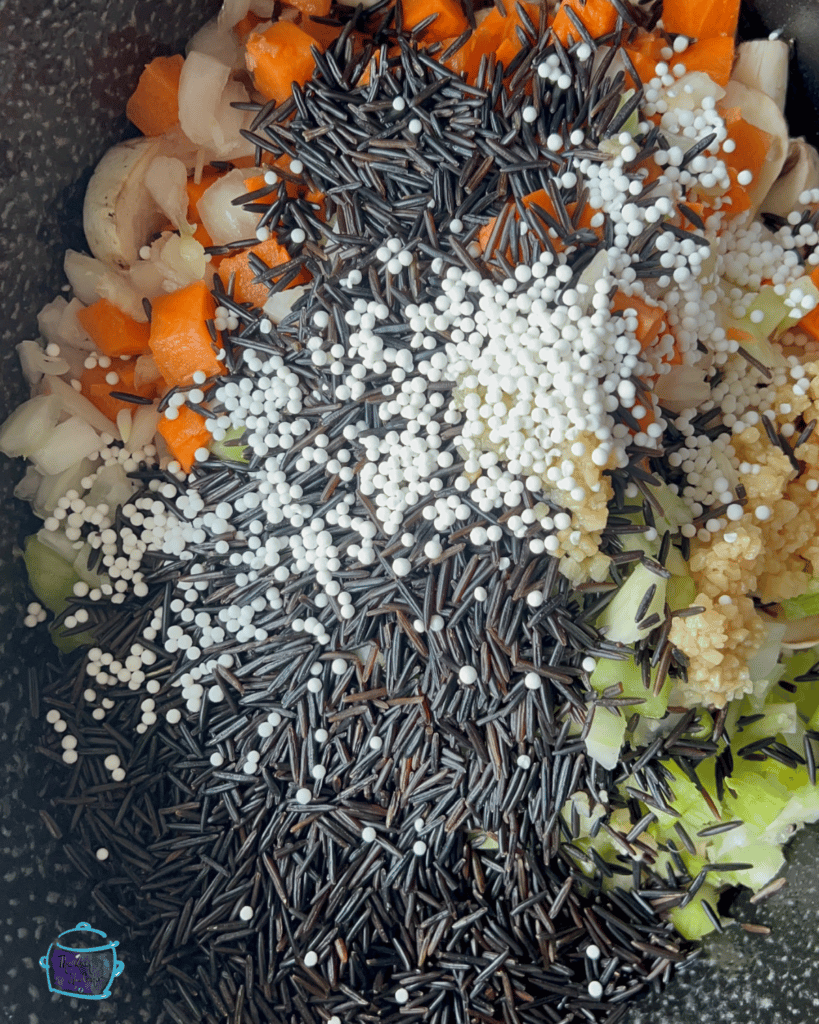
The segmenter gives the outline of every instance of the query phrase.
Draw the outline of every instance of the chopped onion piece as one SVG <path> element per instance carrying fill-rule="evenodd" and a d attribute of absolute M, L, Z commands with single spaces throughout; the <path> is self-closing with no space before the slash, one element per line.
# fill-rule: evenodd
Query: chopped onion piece
<path fill-rule="evenodd" d="M 181 73 L 179 91 L 179 115 L 182 129 L 189 139 L 215 156 L 236 156 L 243 152 L 252 153 L 253 147 L 242 138 L 239 132 L 248 122 L 246 113 L 231 107 L 231 103 L 247 101 L 248 93 L 240 83 L 228 81 L 232 68 L 208 54 L 193 51 L 186 57 Z"/>
<path fill-rule="evenodd" d="M 35 513 L 44 518 L 54 511 L 59 501 L 69 490 L 74 489 L 81 493 L 81 482 L 83 478 L 93 471 L 92 463 L 85 458 L 58 474 L 44 476 L 39 474 L 41 482 L 36 494 L 32 501 L 32 506 Z"/>
<path fill-rule="evenodd" d="M 279 292 L 273 293 L 264 304 L 263 310 L 274 324 L 279 324 L 292 309 L 295 304 L 306 293 L 306 288 L 302 286 L 295 286 Z"/>
<path fill-rule="evenodd" d="M 134 414 L 131 426 L 130 435 L 125 444 L 126 448 L 132 452 L 137 452 L 151 442 L 156 432 L 162 414 L 158 413 L 156 405 L 138 407 Z"/>
<path fill-rule="evenodd" d="M 746 86 L 760 91 L 770 98 L 781 112 L 784 112 L 788 80 L 788 70 L 790 54 L 790 46 L 784 39 L 768 39 L 747 40 L 737 45 L 735 63 L 730 77 Z"/>
<path fill-rule="evenodd" d="M 114 438 L 119 439 L 119 432 L 115 424 L 96 408 L 92 403 L 65 381 L 57 377 L 49 377 L 45 383 L 48 390 L 51 394 L 59 398 L 64 412 L 70 416 L 75 416 L 85 421 L 99 433 L 110 433 Z"/>
<path fill-rule="evenodd" d="M 43 375 L 63 375 L 69 371 L 69 362 L 61 356 L 48 356 L 39 342 L 32 340 L 26 340 L 16 346 L 23 374 L 30 384 L 35 385 L 42 379 Z"/>
<path fill-rule="evenodd" d="M 79 461 L 99 451 L 101 444 L 99 436 L 93 428 L 84 420 L 77 417 L 71 417 L 52 428 L 46 440 L 35 450 L 28 455 L 36 468 L 44 474 L 54 474 L 62 472 Z"/>
<path fill-rule="evenodd" d="M 85 304 L 89 305 L 101 298 L 105 298 L 118 308 L 139 322 L 145 322 L 147 318 L 141 300 L 141 293 L 137 292 L 123 272 L 110 267 L 99 260 L 68 249 L 64 261 L 64 270 L 76 297 Z"/>
<path fill-rule="evenodd" d="M 56 425 L 62 409 L 59 399 L 51 395 L 32 398 L 16 408 L 0 427 L 0 451 L 9 457 L 28 456 L 44 444 Z"/>
<path fill-rule="evenodd" d="M 153 159 L 145 176 L 145 185 L 159 207 L 179 232 L 185 235 L 193 235 L 194 228 L 187 220 L 188 199 L 187 192 L 187 171 L 184 163 L 177 158 L 160 155 Z"/>
<path fill-rule="evenodd" d="M 204 227 L 215 245 L 223 245 L 238 239 L 255 239 L 255 233 L 260 214 L 247 211 L 240 206 L 231 205 L 233 200 L 247 193 L 245 177 L 254 173 L 254 169 L 248 170 L 234 169 L 221 177 L 204 192 L 198 204 L 198 210 Z"/>
<path fill-rule="evenodd" d="M 226 27 L 221 24 L 221 16 L 224 11 L 224 6 L 219 18 L 208 22 L 191 38 L 186 47 L 186 55 L 195 52 L 206 54 L 233 69 L 244 68 L 244 61 L 243 52 L 232 30 L 232 26 Z"/>

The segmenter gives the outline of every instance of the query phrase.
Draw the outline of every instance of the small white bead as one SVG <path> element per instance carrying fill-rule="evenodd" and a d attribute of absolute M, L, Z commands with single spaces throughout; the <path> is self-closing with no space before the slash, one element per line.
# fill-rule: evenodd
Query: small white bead
<path fill-rule="evenodd" d="M 472 665 L 465 665 L 460 668 L 458 677 L 460 682 L 465 685 L 472 685 L 478 680 L 478 672 Z"/>

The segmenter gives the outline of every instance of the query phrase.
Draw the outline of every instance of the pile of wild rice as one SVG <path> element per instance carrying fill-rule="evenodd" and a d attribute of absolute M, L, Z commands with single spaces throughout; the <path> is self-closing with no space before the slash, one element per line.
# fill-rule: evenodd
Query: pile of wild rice
<path fill-rule="evenodd" d="M 369 15 L 373 47 L 353 60 L 347 32 L 318 62 L 316 77 L 284 107 L 258 109 L 251 136 L 259 150 L 300 161 L 308 188 L 326 195 L 327 211 L 286 195 L 290 173 L 244 200 L 270 203 L 262 222 L 290 244 L 292 264 L 276 268 L 274 292 L 307 269 L 314 279 L 301 303 L 277 328 L 221 291 L 216 298 L 240 323 L 225 339 L 228 383 L 253 375 L 253 356 L 279 355 L 297 379 L 308 429 L 282 463 L 287 482 L 331 534 L 343 562 L 336 576 L 356 601 L 348 619 L 334 599 L 319 602 L 315 572 L 294 570 L 282 588 L 283 607 L 255 616 L 267 639 L 239 644 L 231 637 L 207 651 L 218 691 L 188 715 L 178 683 L 191 663 L 165 646 L 185 586 L 196 584 L 195 612 L 247 606 L 266 593 L 271 577 L 242 578 L 241 555 L 252 537 L 286 536 L 291 525 L 271 526 L 253 502 L 231 522 L 232 532 L 196 545 L 197 576 L 175 555 L 146 554 L 143 565 L 150 596 L 109 608 L 79 597 L 63 617 L 83 606 L 100 648 L 125 655 L 136 640 L 154 656 L 145 679 L 158 684 L 150 706 L 126 684 L 107 688 L 105 717 L 91 716 L 89 658 L 77 654 L 69 674 L 54 667 L 41 682 L 47 704 L 69 722 L 78 757 L 54 803 L 71 814 L 66 850 L 80 871 L 94 880 L 97 905 L 148 945 L 149 974 L 168 985 L 163 1020 L 177 1024 L 358 1024 L 416 1019 L 436 1024 L 559 1024 L 620 1021 L 632 996 L 664 981 L 687 954 L 662 913 L 688 900 L 706 878 L 690 879 L 681 860 L 668 878 L 652 871 L 652 851 L 638 838 L 649 822 L 638 802 L 666 811 L 671 796 L 660 757 L 674 756 L 688 771 L 717 746 L 696 738 L 696 713 L 645 751 L 630 750 L 614 774 L 587 760 L 583 740 L 596 704 L 632 715 L 634 701 L 590 689 L 587 658 L 627 656 L 591 625 L 619 582 L 618 567 L 643 555 L 628 548 L 629 533 L 653 527 L 651 502 L 627 506 L 625 491 L 653 479 L 638 463 L 673 478 L 662 451 L 632 446 L 630 466 L 612 473 L 616 497 L 602 549 L 613 558 L 612 582 L 572 587 L 549 553 L 535 554 L 495 516 L 479 510 L 450 527 L 439 555 L 423 552 L 433 527 L 421 503 L 405 517 L 404 533 L 386 538 L 372 503 L 352 481 L 297 467 L 298 454 L 318 431 L 328 436 L 328 457 L 347 444 L 360 459 L 364 448 L 343 431 L 362 420 L 376 437 L 405 426 L 380 412 L 390 393 L 389 373 L 365 377 L 366 392 L 355 404 L 336 400 L 340 376 L 312 362 L 304 341 L 319 310 L 342 346 L 350 331 L 345 316 L 357 299 L 377 300 L 390 310 L 377 331 L 401 344 L 407 304 L 436 300 L 442 268 L 452 265 L 505 280 L 512 270 L 507 260 L 530 262 L 551 245 L 548 227 L 573 246 L 571 287 L 602 243 L 576 225 L 585 201 L 582 180 L 567 188 L 557 179 L 573 127 L 584 128 L 583 154 L 595 160 L 598 141 L 618 132 L 641 97 L 617 111 L 626 76 L 596 58 L 592 40 L 566 51 L 522 13 L 527 45 L 510 69 L 485 60 L 478 86 L 469 86 L 402 35 L 399 55 L 387 57 L 391 14 Z M 622 852 L 612 865 L 573 846 L 580 822 L 560 815 L 568 797 L 582 792 L 591 805 L 622 806 L 617 784 L 630 775 L 628 835 L 602 822 Z M 254 490 L 260 455 L 246 463 L 198 462 L 193 482 L 206 512 Z M 520 234 L 511 216 L 499 216 L 488 262 L 470 254 L 470 240 L 507 202 L 547 188 L 559 215 L 546 220 L 517 204 L 530 229 Z M 635 652 L 646 673 L 684 674 L 684 658 L 668 643 L 669 615 Z M 359 534 L 326 518 L 341 501 L 373 524 L 377 561 L 366 567 L 346 553 Z M 170 495 L 185 488 L 173 475 L 147 466 L 131 476 L 145 484 L 140 496 L 181 515 Z M 439 436 L 455 457 L 429 500 L 451 496 L 462 464 L 442 415 Z M 398 238 L 415 259 L 395 274 L 376 255 L 386 238 Z M 652 236 L 636 239 L 640 277 L 661 274 Z M 537 64 L 554 54 L 572 80 L 566 90 L 537 76 Z M 653 129 L 638 140 L 642 160 L 664 142 Z M 567 140 L 560 154 L 544 153 L 542 138 L 557 131 Z M 474 685 L 459 685 L 458 668 L 471 660 L 479 667 Z M 302 627 L 311 616 L 331 639 L 320 645 Z M 395 558 L 407 558 L 410 571 L 399 577 L 390 569 Z M 605 885 L 617 874 L 630 881 L 630 891 Z M 625 514 L 642 509 L 646 526 L 635 527 Z M 614 38 L 629 36 L 626 9 Z M 114 761 L 126 771 L 123 782 L 110 779 Z M 469 539 L 476 527 L 486 529 L 485 544 Z M 534 121 L 521 117 L 523 103 L 538 112 Z M 356 85 L 368 65 L 372 83 Z"/>

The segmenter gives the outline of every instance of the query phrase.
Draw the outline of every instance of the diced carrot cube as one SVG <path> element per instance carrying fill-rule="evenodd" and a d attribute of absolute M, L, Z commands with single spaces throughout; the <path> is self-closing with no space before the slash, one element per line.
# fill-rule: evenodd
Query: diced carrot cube
<path fill-rule="evenodd" d="M 232 275 L 234 279 L 234 297 L 236 301 L 249 303 L 258 308 L 262 308 L 269 295 L 268 285 L 262 283 L 254 283 L 254 279 L 257 275 L 250 263 L 249 257 L 251 253 L 259 257 L 268 267 L 272 268 L 288 262 L 290 257 L 286 249 L 278 243 L 275 237 L 271 238 L 233 256 L 226 257 L 220 264 L 218 272 L 226 288 Z"/>
<path fill-rule="evenodd" d="M 310 49 L 317 44 L 316 40 L 293 23 L 279 20 L 264 28 L 254 30 L 248 38 L 246 45 L 246 64 L 260 93 L 268 100 L 274 100 L 279 104 L 284 103 L 291 95 L 293 84 L 304 85 L 311 77 L 315 68 L 315 61 Z"/>
<path fill-rule="evenodd" d="M 156 297 L 153 301 L 149 345 L 160 372 L 170 386 L 192 384 L 194 372 L 203 371 L 208 378 L 223 373 L 223 366 L 216 357 L 215 346 L 206 324 L 215 314 L 215 301 L 204 282 L 199 281 L 176 291 Z"/>
<path fill-rule="evenodd" d="M 149 325 L 135 320 L 108 300 L 104 298 L 77 312 L 77 318 L 99 350 L 110 357 L 117 357 L 125 355 L 139 355 L 148 351 Z"/>
<path fill-rule="evenodd" d="M 110 392 L 119 392 L 152 399 L 156 397 L 166 384 L 161 378 L 157 381 L 137 383 L 135 377 L 135 360 L 131 359 L 126 360 L 114 359 L 108 367 L 97 366 L 84 369 L 80 378 L 81 393 L 112 421 L 116 421 L 117 414 L 124 409 L 134 412 L 139 406 L 112 396 Z M 113 380 L 114 375 L 118 378 L 112 384 L 109 379 Z"/>
<path fill-rule="evenodd" d="M 208 447 L 212 437 L 205 425 L 205 418 L 199 413 L 184 405 L 178 408 L 178 416 L 174 419 L 162 418 L 159 423 L 158 431 L 164 439 L 172 456 L 178 461 L 185 472 L 189 472 L 196 460 L 194 455 L 198 449 Z"/>
<path fill-rule="evenodd" d="M 145 68 L 133 93 L 126 105 L 126 113 L 130 121 L 146 136 L 159 136 L 175 126 L 179 121 L 178 102 L 179 84 L 184 58 L 178 54 L 171 56 L 162 56 L 154 58 Z"/>
<path fill-rule="evenodd" d="M 688 72 L 700 71 L 706 74 L 719 85 L 723 87 L 727 85 L 730 78 L 733 66 L 735 53 L 734 37 L 726 36 L 703 39 L 690 45 L 679 57 L 677 62 L 684 65 Z"/>
<path fill-rule="evenodd" d="M 467 28 L 467 22 L 462 9 L 456 0 L 402 0 L 404 29 L 411 30 L 433 14 L 437 17 L 422 33 L 422 38 L 425 43 L 440 41 L 450 37 L 457 37 Z"/>
<path fill-rule="evenodd" d="M 565 47 L 581 40 L 581 36 L 571 18 L 566 12 L 566 8 L 571 8 L 573 13 L 586 29 L 593 40 L 602 37 L 613 31 L 616 25 L 618 14 L 616 9 L 610 0 L 586 0 L 584 5 L 581 0 L 564 0 L 555 16 L 552 28 L 555 35 Z"/>
<path fill-rule="evenodd" d="M 663 0 L 663 27 L 669 34 L 680 34 L 696 39 L 704 39 L 723 35 L 734 37 L 737 30 L 740 6 L 740 0 Z"/>

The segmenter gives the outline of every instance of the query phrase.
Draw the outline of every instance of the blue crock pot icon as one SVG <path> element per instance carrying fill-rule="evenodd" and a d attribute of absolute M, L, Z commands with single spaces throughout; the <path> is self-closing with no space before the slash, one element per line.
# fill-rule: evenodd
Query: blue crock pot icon
<path fill-rule="evenodd" d="M 80 922 L 74 929 L 61 933 L 50 946 L 48 952 L 40 958 L 39 964 L 46 972 L 50 991 L 77 998 L 97 1000 L 108 998 L 111 993 L 111 984 L 123 971 L 124 963 L 118 959 L 115 951 L 119 941 L 108 939 L 105 933 L 93 928 L 88 922 Z"/>

